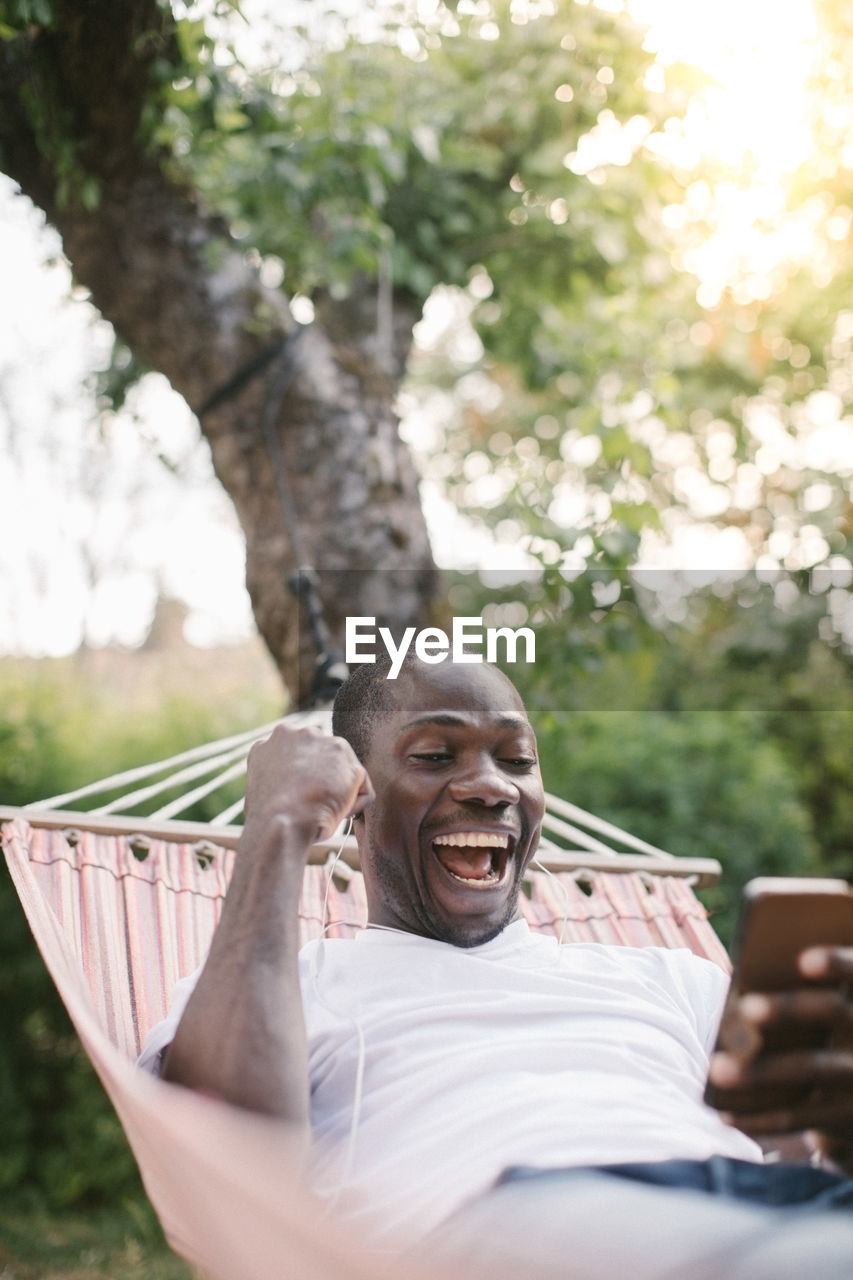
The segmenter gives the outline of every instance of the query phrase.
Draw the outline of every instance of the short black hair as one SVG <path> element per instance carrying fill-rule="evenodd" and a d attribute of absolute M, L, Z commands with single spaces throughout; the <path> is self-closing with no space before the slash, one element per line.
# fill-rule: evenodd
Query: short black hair
<path fill-rule="evenodd" d="M 392 664 L 390 656 L 386 655 L 374 662 L 358 665 L 337 692 L 333 706 L 332 733 L 347 740 L 360 761 L 365 763 L 376 725 L 392 711 L 394 684 L 387 679 Z M 414 659 L 412 653 L 407 653 L 401 665 L 401 671 L 412 665 Z"/>
<path fill-rule="evenodd" d="M 391 657 L 386 654 L 374 661 L 357 666 L 339 689 L 334 699 L 332 717 L 332 733 L 348 741 L 359 760 L 364 765 L 370 749 L 375 727 L 393 711 L 395 682 L 387 678 L 392 665 Z M 409 649 L 400 663 L 398 675 L 414 667 L 422 667 L 422 661 Z M 499 672 L 515 691 L 524 707 L 514 683 L 496 666 L 486 664 Z"/>

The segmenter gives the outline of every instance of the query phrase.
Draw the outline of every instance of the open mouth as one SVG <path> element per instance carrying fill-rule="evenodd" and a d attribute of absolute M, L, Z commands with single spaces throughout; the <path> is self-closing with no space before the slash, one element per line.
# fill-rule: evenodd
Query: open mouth
<path fill-rule="evenodd" d="M 491 887 L 501 882 L 504 876 L 514 839 L 506 832 L 487 832 L 470 830 L 439 835 L 433 839 L 432 844 L 436 857 L 443 869 L 452 877 L 463 884 L 479 888 Z"/>

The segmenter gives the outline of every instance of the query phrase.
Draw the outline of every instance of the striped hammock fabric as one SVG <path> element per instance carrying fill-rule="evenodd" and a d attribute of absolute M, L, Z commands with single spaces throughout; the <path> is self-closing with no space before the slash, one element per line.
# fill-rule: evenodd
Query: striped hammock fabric
<path fill-rule="evenodd" d="M 83 813 L 43 816 L 0 811 L 5 856 L 40 950 L 80 1037 L 122 1121 L 150 1197 L 172 1246 L 215 1280 L 381 1280 L 425 1280 L 438 1274 L 433 1266 L 372 1255 L 343 1226 L 324 1217 L 302 1187 L 300 1152 L 288 1127 L 150 1077 L 132 1065 L 146 1031 L 167 1011 L 174 983 L 202 962 L 220 915 L 234 859 L 234 829 L 223 828 L 223 844 L 204 838 L 163 838 L 138 832 L 146 823 L 130 818 L 111 831 Z M 689 948 L 728 969 L 728 960 L 687 880 L 682 860 L 662 856 L 648 864 L 663 875 L 640 870 L 613 871 L 613 860 L 590 848 L 572 862 L 558 851 L 542 860 L 553 869 L 530 874 L 521 906 L 532 928 L 562 935 L 565 940 Z M 329 886 L 326 920 L 330 936 L 350 936 L 366 922 L 361 874 L 342 863 Z M 303 941 L 320 934 L 329 869 L 321 863 L 306 867 L 300 910 Z M 566 806 L 552 820 L 552 832 L 568 824 L 573 842 L 578 812 Z"/>
<path fill-rule="evenodd" d="M 97 1018 L 107 1036 L 131 1060 L 137 1056 L 147 1030 L 166 1015 L 176 980 L 192 972 L 203 960 L 222 908 L 236 853 L 214 845 L 147 841 L 142 849 L 132 836 L 38 828 L 19 818 L 3 827 L 3 839 L 11 866 L 24 867 L 54 916 L 82 975 Z M 686 947 L 726 968 L 727 958 L 690 886 L 682 878 L 599 871 L 531 873 L 521 900 L 522 911 L 533 929 L 559 935 L 567 942 L 588 941 L 620 945 Z M 327 937 L 352 937 L 367 921 L 362 876 L 343 865 L 328 885 Z M 301 942 L 319 935 L 323 928 L 323 906 L 329 874 L 324 865 L 307 866 L 300 905 Z"/>
<path fill-rule="evenodd" d="M 122 1122 L 150 1198 L 171 1246 L 213 1280 L 430 1280 L 436 1280 L 436 1268 L 371 1254 L 347 1229 L 325 1216 L 303 1186 L 301 1148 L 286 1124 L 248 1112 L 154 1078 L 135 1067 L 132 1060 L 137 1034 L 125 1020 L 130 1005 L 119 978 L 131 972 L 130 914 L 121 905 L 136 898 L 139 886 L 146 885 L 152 924 L 174 893 L 168 877 L 122 877 L 108 857 L 104 869 L 86 861 L 94 847 L 85 841 L 69 846 L 73 857 L 55 859 L 56 848 L 34 842 L 36 857 L 30 860 L 31 829 L 22 821 L 4 824 L 2 838 L 9 868 L 46 964 L 60 992 L 76 1030 Z M 198 927 L 206 915 L 211 929 L 219 909 L 215 894 L 201 898 L 179 885 L 177 896 L 188 895 L 187 914 Z M 171 954 L 168 964 L 176 969 L 202 954 L 192 941 L 183 956 Z M 173 865 L 194 866 L 196 854 L 178 851 Z M 100 961 L 107 954 L 119 980 Z M 164 989 L 164 975 L 153 982 L 151 990 Z M 107 923 L 101 913 L 115 909 L 118 915 Z M 155 997 L 148 1009 L 162 1008 L 162 997 Z M 452 1271 L 442 1271 L 447 1280 L 456 1280 Z"/>

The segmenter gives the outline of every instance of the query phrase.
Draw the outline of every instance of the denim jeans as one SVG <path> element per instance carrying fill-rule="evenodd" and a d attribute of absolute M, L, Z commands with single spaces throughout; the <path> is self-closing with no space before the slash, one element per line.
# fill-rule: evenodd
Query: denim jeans
<path fill-rule="evenodd" d="M 716 1156 L 708 1161 L 673 1161 L 560 1170 L 509 1169 L 489 1193 L 468 1204 L 428 1238 L 425 1246 L 430 1256 L 454 1264 L 468 1278 L 531 1280 L 851 1280 L 853 1276 L 853 1181 L 807 1165 L 754 1164 Z"/>
<path fill-rule="evenodd" d="M 847 1209 L 853 1212 L 853 1180 L 807 1164 L 783 1163 L 759 1164 L 716 1155 L 705 1161 L 688 1160 L 619 1164 L 597 1167 L 594 1172 L 660 1187 L 678 1187 L 764 1206 L 805 1209 Z M 498 1181 L 498 1185 L 524 1180 L 562 1178 L 585 1170 L 544 1170 L 523 1166 L 507 1169 Z"/>

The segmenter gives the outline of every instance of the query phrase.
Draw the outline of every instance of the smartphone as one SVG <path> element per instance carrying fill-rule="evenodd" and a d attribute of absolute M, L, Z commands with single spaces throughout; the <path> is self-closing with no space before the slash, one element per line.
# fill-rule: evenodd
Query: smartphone
<path fill-rule="evenodd" d="M 774 993 L 807 985 L 797 969 L 797 957 L 803 950 L 816 945 L 853 946 L 853 894 L 844 880 L 764 877 L 752 880 L 745 886 L 741 914 L 733 948 L 733 971 L 730 991 L 721 1021 L 716 1047 L 743 1058 L 757 1051 L 757 1057 L 800 1048 L 817 1048 L 830 1042 L 831 1028 L 824 1024 L 792 1021 L 761 1030 L 760 1041 L 752 1044 L 745 1038 L 743 1025 L 733 1014 L 734 1001 L 747 992 Z M 704 1098 L 711 1106 L 763 1110 L 794 1105 L 805 1090 L 785 1085 L 762 1086 L 760 1099 L 749 1098 L 746 1091 L 719 1093 L 709 1080 Z"/>

